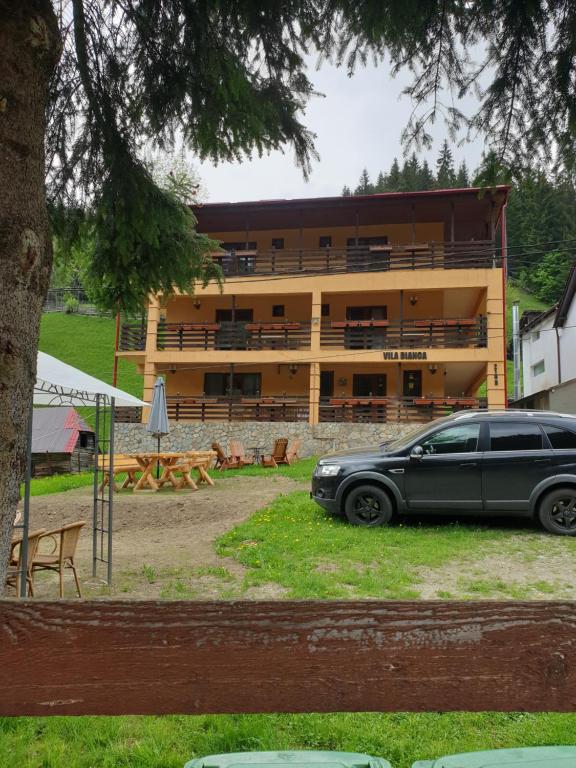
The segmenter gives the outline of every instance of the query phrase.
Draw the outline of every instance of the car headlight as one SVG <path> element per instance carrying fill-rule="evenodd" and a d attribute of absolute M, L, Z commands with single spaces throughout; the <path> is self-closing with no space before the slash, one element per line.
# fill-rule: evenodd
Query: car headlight
<path fill-rule="evenodd" d="M 339 472 L 341 468 L 340 465 L 330 464 L 326 464 L 324 465 L 319 465 L 317 469 L 317 475 L 326 477 L 331 476 L 336 476 Z"/>

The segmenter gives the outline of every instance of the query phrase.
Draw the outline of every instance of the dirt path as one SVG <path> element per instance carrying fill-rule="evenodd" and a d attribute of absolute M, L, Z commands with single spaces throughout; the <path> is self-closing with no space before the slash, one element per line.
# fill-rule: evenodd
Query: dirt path
<path fill-rule="evenodd" d="M 157 598 L 168 584 L 178 579 L 179 573 L 186 573 L 188 586 L 191 575 L 196 574 L 201 597 L 208 597 L 220 591 L 221 584 L 212 583 L 215 579 L 214 573 L 223 568 L 233 577 L 242 577 L 243 567 L 228 558 L 219 558 L 214 550 L 214 542 L 217 537 L 268 504 L 279 495 L 301 489 L 304 485 L 282 476 L 265 477 L 217 477 L 215 487 L 201 486 L 197 492 L 181 492 L 141 493 L 123 492 L 115 496 L 113 530 L 114 552 L 114 588 L 109 590 L 91 579 L 91 533 L 92 503 L 91 488 L 82 488 L 64 493 L 32 498 L 30 528 L 50 528 L 82 519 L 87 523 L 80 540 L 77 558 L 85 597 L 121 595 L 139 598 Z M 57 597 L 57 575 L 41 573 L 35 580 L 38 597 Z M 71 576 L 67 576 L 67 596 L 73 595 Z"/>

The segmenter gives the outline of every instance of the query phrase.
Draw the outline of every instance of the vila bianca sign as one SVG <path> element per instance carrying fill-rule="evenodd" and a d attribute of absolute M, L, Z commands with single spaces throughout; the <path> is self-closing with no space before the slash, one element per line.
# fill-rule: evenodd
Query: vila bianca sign
<path fill-rule="evenodd" d="M 426 351 L 388 351 L 383 353 L 384 360 L 427 360 L 427 355 Z"/>

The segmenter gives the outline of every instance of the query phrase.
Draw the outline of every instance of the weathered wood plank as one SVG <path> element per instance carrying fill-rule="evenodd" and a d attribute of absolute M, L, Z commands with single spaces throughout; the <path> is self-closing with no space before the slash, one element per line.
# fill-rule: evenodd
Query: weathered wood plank
<path fill-rule="evenodd" d="M 31 602 L 0 601 L 0 668 L 2 672 L 1 715 L 351 711 L 522 710 L 535 711 L 575 711 L 576 705 L 576 603 L 462 602 L 123 602 L 117 601 Z"/>

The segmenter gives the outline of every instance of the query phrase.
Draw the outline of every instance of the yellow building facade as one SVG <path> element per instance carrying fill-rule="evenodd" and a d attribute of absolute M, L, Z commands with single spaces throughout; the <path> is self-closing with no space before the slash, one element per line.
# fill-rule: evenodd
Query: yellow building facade
<path fill-rule="evenodd" d="M 501 408 L 506 406 L 505 313 L 502 244 L 497 236 L 503 228 L 508 188 L 503 186 L 487 191 L 473 189 L 206 205 L 194 209 L 199 230 L 222 244 L 213 257 L 222 266 L 224 284 L 196 288 L 193 294 L 151 299 L 146 326 L 123 325 L 119 355 L 134 359 L 144 374 L 144 399 L 149 401 L 156 375 L 165 375 L 170 419 L 182 421 L 243 421 L 372 422 L 423 421 L 460 409 L 480 407 Z"/>

